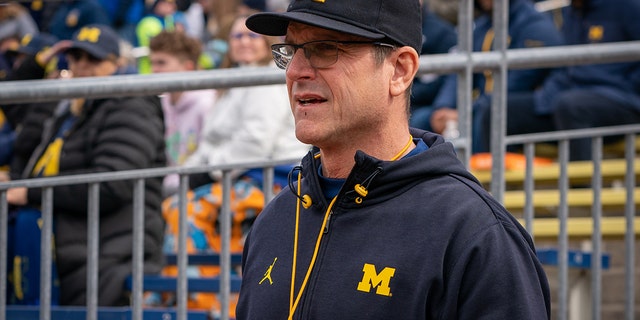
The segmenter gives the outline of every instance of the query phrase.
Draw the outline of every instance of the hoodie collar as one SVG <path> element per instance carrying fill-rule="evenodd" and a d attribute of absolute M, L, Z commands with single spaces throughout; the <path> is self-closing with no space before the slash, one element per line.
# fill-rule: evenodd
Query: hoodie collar
<path fill-rule="evenodd" d="M 356 152 L 354 166 L 338 194 L 338 200 L 333 208 L 352 208 L 381 202 L 394 197 L 428 178 L 452 174 L 464 177 L 479 184 L 459 160 L 451 143 L 445 141 L 441 136 L 422 130 L 412 129 L 411 133 L 414 138 L 419 138 L 428 146 L 428 150 L 410 157 L 406 157 L 395 161 L 384 161 L 373 157 L 361 151 Z M 306 180 L 304 192 L 309 194 L 313 199 L 313 203 L 317 205 L 321 203 L 328 205 L 319 183 L 318 168 L 322 160 L 317 155 L 319 149 L 315 148 L 302 161 L 304 179 Z M 363 186 L 366 190 L 364 198 L 358 190 L 362 191 Z M 359 196 L 361 201 L 357 200 Z"/>

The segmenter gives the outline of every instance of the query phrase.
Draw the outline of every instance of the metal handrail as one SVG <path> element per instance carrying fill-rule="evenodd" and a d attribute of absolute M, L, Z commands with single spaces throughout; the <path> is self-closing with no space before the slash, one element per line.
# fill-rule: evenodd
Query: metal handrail
<path fill-rule="evenodd" d="M 143 75 L 120 75 L 105 77 L 81 78 L 83 79 L 6 81 L 0 87 L 0 100 L 3 104 L 33 102 L 51 101 L 82 96 L 86 98 L 100 98 L 118 96 L 136 96 L 162 93 L 163 92 L 218 88 L 242 87 L 247 86 L 281 84 L 285 82 L 284 71 L 273 67 L 254 67 L 252 68 L 238 68 Z M 419 74 L 433 73 L 444 74 L 462 71 L 471 63 L 473 71 L 499 68 L 504 58 L 509 69 L 522 69 L 573 65 L 595 63 L 605 63 L 635 61 L 639 59 L 640 41 L 627 42 L 549 47 L 528 49 L 511 49 L 506 51 L 504 56 L 499 52 L 474 52 L 469 55 L 460 53 L 425 55 L 421 56 Z"/>

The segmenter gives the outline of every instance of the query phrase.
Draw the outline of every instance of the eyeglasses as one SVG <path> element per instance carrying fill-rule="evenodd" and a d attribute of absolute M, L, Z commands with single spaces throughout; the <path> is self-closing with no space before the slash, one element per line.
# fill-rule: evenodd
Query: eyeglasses
<path fill-rule="evenodd" d="M 77 49 L 71 49 L 66 52 L 67 56 L 68 57 L 75 62 L 77 62 L 85 58 L 91 63 L 98 63 L 102 61 L 102 59 L 96 57 L 90 54 L 85 51 Z"/>
<path fill-rule="evenodd" d="M 291 44 L 285 43 L 271 45 L 272 52 L 276 65 L 280 68 L 286 70 L 298 49 L 303 49 L 304 55 L 309 61 L 312 67 L 317 68 L 326 68 L 336 63 L 341 46 L 348 45 L 368 45 L 381 46 L 395 48 L 395 46 L 390 44 L 370 41 L 344 41 L 322 40 L 312 41 L 301 44 Z"/>
<path fill-rule="evenodd" d="M 240 40 L 246 36 L 250 38 L 251 39 L 258 39 L 262 38 L 262 35 L 252 32 L 245 32 L 247 33 L 240 32 L 236 32 L 238 33 L 234 33 L 230 34 L 230 39 Z"/>

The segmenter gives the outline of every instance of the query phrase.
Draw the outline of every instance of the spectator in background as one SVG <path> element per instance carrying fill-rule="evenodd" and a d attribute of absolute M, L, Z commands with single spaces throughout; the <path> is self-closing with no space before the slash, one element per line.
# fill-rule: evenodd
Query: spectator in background
<path fill-rule="evenodd" d="M 535 111 L 540 114 L 552 114 L 555 128 L 559 130 L 579 129 L 640 123 L 640 61 L 631 62 L 577 65 L 563 68 L 554 73 L 545 83 L 543 88 L 535 94 Z M 572 0 L 571 5 L 563 9 L 562 31 L 568 45 L 593 44 L 615 42 L 636 41 L 640 40 L 640 1 L 612 0 Z M 591 160 L 591 138 L 570 141 L 570 160 Z M 620 137 L 606 137 L 604 142 L 610 142 Z"/>
<path fill-rule="evenodd" d="M 32 0 L 32 1 L 27 0 L 23 1 L 20 1 L 23 6 L 27 8 L 32 17 L 37 24 L 38 28 L 41 32 L 49 32 L 50 22 L 57 10 L 57 8 L 63 3 L 60 1 Z"/>
<path fill-rule="evenodd" d="M 36 22 L 30 15 L 27 9 L 20 4 L 14 1 L 4 3 L 0 3 L 0 40 L 9 39 L 9 38 L 20 39 L 27 34 L 31 34 L 33 35 L 38 33 L 39 29 Z"/>
<path fill-rule="evenodd" d="M 240 5 L 240 0 L 216 1 L 218 0 L 195 0 L 200 4 L 203 9 L 203 15 L 205 27 L 205 33 L 202 39 L 204 44 L 211 40 L 217 38 L 227 39 L 228 34 L 230 25 L 231 25 Z"/>
<path fill-rule="evenodd" d="M 108 15 L 112 28 L 119 34 L 121 38 L 132 44 L 136 44 L 136 35 L 135 31 L 137 23 L 142 19 L 145 13 L 145 0 L 98 0 Z"/>
<path fill-rule="evenodd" d="M 220 90 L 217 102 L 206 118 L 204 132 L 196 152 L 186 160 L 185 166 L 210 165 L 219 165 L 242 161 L 259 161 L 275 159 L 288 159 L 294 156 L 303 154 L 308 148 L 296 139 L 293 133 L 293 119 L 288 109 L 288 100 L 284 85 L 269 85 L 265 86 L 243 87 Z M 242 68 L 273 65 L 270 45 L 280 39 L 258 34 L 248 30 L 244 24 L 247 15 L 241 15 L 233 22 L 229 36 L 229 49 L 227 66 Z M 208 182 L 217 181 L 220 177 L 221 172 L 211 172 Z M 236 177 L 242 173 L 236 172 Z"/>
<path fill-rule="evenodd" d="M 91 24 L 95 24 L 110 25 L 109 18 L 100 4 L 95 0 L 62 0 L 53 15 L 49 24 L 46 29 L 50 33 L 62 40 L 71 39 L 73 34 L 85 26 Z"/>
<path fill-rule="evenodd" d="M 206 1 L 194 0 L 190 1 L 189 5 L 184 11 L 185 19 L 189 22 L 189 27 L 187 31 L 186 31 L 188 35 L 197 39 L 204 43 L 206 40 L 205 25 L 207 17 L 203 4 Z"/>
<path fill-rule="evenodd" d="M 39 33 L 35 35 L 29 34 L 24 36 L 20 42 L 19 47 L 8 52 L 14 62 L 11 70 L 6 79 L 8 81 L 31 80 L 57 77 L 56 68 L 59 56 L 55 51 L 65 46 L 65 42 L 59 42 L 55 36 L 45 33 Z M 16 107 L 1 103 L 0 108 L 2 108 L 8 121 L 15 130 L 18 127 L 24 118 L 28 108 L 24 106 Z"/>
<path fill-rule="evenodd" d="M 28 34 L 23 37 L 18 48 L 14 50 L 10 50 L 8 54 L 13 62 L 6 79 L 8 81 L 34 79 L 41 79 L 54 72 L 56 59 L 51 63 L 45 63 L 41 66 L 35 62 L 35 56 L 39 51 L 46 50 L 57 42 L 56 38 L 43 32 L 35 35 Z M 2 104 L 0 107 L 0 167 L 4 166 L 9 164 L 13 153 L 13 147 L 16 135 L 20 130 L 22 121 L 30 108 L 28 105 L 10 105 Z"/>
<path fill-rule="evenodd" d="M 10 167 L 12 179 L 121 171 L 165 166 L 164 127 L 159 99 L 154 96 L 94 99 L 74 98 L 58 102 L 33 104 L 34 109 L 26 115 L 16 140 L 14 156 Z M 131 181 L 115 181 L 101 183 L 99 198 L 100 231 L 99 238 L 99 257 L 98 302 L 99 306 L 129 305 L 129 300 L 124 287 L 125 278 L 132 273 L 133 185 Z M 60 305 L 86 305 L 87 255 L 87 207 L 89 194 L 86 185 L 66 185 L 53 188 L 53 205 L 55 244 L 55 262 L 60 285 Z M 76 32 L 71 41 L 61 41 L 49 49 L 58 51 L 35 56 L 41 58 L 54 56 L 59 52 L 65 53 L 73 78 L 113 75 L 118 69 L 119 36 L 107 25 L 86 25 Z M 162 247 L 164 224 L 160 212 L 162 182 L 160 178 L 150 178 L 145 182 L 144 273 L 159 273 L 163 262 Z M 8 189 L 7 194 L 8 203 L 19 208 L 39 208 L 42 200 L 42 189 L 24 187 Z M 31 237 L 22 235 L 20 242 L 29 241 Z M 36 224 L 34 234 L 40 233 Z M 20 210 L 16 215 L 17 219 L 22 216 Z M 8 180 L 4 175 L 0 180 Z"/>
<path fill-rule="evenodd" d="M 45 50 L 54 45 L 58 40 L 56 37 L 47 33 L 37 33 L 35 34 L 27 34 L 23 36 L 18 47 L 14 49 L 9 50 L 8 53 L 11 57 L 13 63 L 12 67 L 14 70 L 18 69 L 23 62 L 28 59 L 33 58 L 41 51 Z M 14 74 L 17 72 L 14 72 L 10 75 L 8 80 L 17 80 L 26 75 Z M 53 66 L 46 65 L 45 71 L 50 71 Z"/>
<path fill-rule="evenodd" d="M 273 160 L 298 159 L 308 151 L 308 147 L 296 139 L 294 132 L 294 122 L 289 107 L 286 87 L 282 85 L 264 85 L 260 86 L 238 87 L 218 91 L 218 99 L 205 119 L 205 127 L 197 150 L 185 161 L 184 166 L 223 165 L 244 162 L 255 162 Z M 190 253 L 205 252 L 220 252 L 220 242 L 218 214 L 222 204 L 221 171 L 214 171 L 199 177 L 190 177 L 192 190 L 187 194 L 187 215 L 190 231 L 187 245 Z M 233 222 L 231 240 L 231 250 L 235 253 L 241 253 L 244 236 L 264 204 L 262 168 L 232 170 L 231 211 Z M 229 66 L 236 68 L 263 67 L 272 65 L 271 47 L 279 38 L 260 35 L 248 30 L 245 25 L 246 15 L 236 15 L 229 36 Z M 163 202 L 163 212 L 167 225 L 165 249 L 175 252 L 179 212 L 177 196 L 172 196 Z M 216 314 L 219 304 L 213 294 L 197 293 L 189 296 L 189 305 L 195 308 L 206 308 Z M 275 167 L 275 192 L 286 186 L 288 173 L 294 164 Z M 215 267 L 193 267 L 189 276 L 215 276 L 220 271 Z M 155 305 L 172 301 L 171 296 L 153 301 Z M 165 270 L 166 274 L 175 274 L 175 268 L 170 267 Z M 237 297 L 232 297 L 231 302 L 233 311 Z"/>
<path fill-rule="evenodd" d="M 536 11 L 529 0 L 509 0 L 509 33 L 508 49 L 525 48 L 534 48 L 559 45 L 563 43 L 562 37 L 550 18 L 546 15 Z M 473 100 L 472 113 L 473 121 L 472 132 L 473 144 L 472 149 L 473 153 L 489 151 L 490 123 L 482 120 L 490 118 L 491 108 L 491 95 L 493 88 L 493 78 L 490 70 L 473 75 Z M 434 103 L 434 108 L 430 118 L 430 127 L 422 128 L 442 134 L 448 121 L 453 121 L 457 123 L 458 113 L 456 109 L 457 91 L 457 75 L 450 75 L 446 80 Z M 473 33 L 473 51 L 491 51 L 493 47 L 494 34 L 492 18 L 493 0 L 476 0 L 475 4 L 482 14 L 475 19 L 475 27 Z M 517 92 L 531 92 L 540 86 L 549 73 L 549 69 L 530 69 L 526 70 L 509 70 L 507 78 L 507 89 L 510 96 Z"/>
<path fill-rule="evenodd" d="M 431 107 L 447 76 L 434 74 L 425 74 L 416 77 L 412 85 L 410 126 L 420 128 L 426 128 L 430 126 L 429 122 L 431 113 Z M 427 5 L 422 4 L 423 15 L 422 26 L 423 39 L 421 55 L 432 54 L 440 54 L 447 53 L 457 44 L 457 34 L 453 25 L 452 25 L 429 10 Z"/>
<path fill-rule="evenodd" d="M 0 3 L 0 81 L 5 79 L 11 71 L 13 63 L 11 55 L 6 54 L 10 51 L 15 51 L 20 45 L 20 41 L 26 34 L 34 35 L 40 32 L 38 27 L 26 8 L 16 2 L 13 1 L 5 3 Z"/>
<path fill-rule="evenodd" d="M 453 25 L 457 25 L 458 19 L 459 1 L 444 0 L 424 0 L 430 11 L 434 13 L 446 21 Z"/>
<path fill-rule="evenodd" d="M 11 71 L 12 62 L 5 52 L 0 51 L 0 81 L 5 80 L 7 76 Z"/>
<path fill-rule="evenodd" d="M 204 53 L 203 55 L 208 63 L 201 62 L 204 68 L 221 68 L 228 51 L 228 41 L 229 29 L 241 6 L 240 0 L 228 0 L 224 1 L 208 0 L 194 0 L 199 4 L 202 9 L 203 32 L 201 34 L 200 38 L 204 46 Z"/>
<path fill-rule="evenodd" d="M 183 12 L 177 10 L 177 5 L 175 0 L 156 0 L 150 9 L 151 13 L 144 17 L 136 26 L 136 37 L 137 41 L 136 45 L 140 47 L 149 47 L 150 39 L 157 35 L 163 30 L 186 32 L 187 28 L 187 22 Z M 139 59 L 138 72 L 142 74 L 146 74 L 151 73 L 151 65 L 148 57 L 144 56 Z"/>
<path fill-rule="evenodd" d="M 6 118 L 2 110 L 0 108 L 0 171 L 7 171 L 8 165 L 10 161 L 13 151 L 13 146 L 15 139 L 15 132 Z"/>
<path fill-rule="evenodd" d="M 204 124 L 205 117 L 214 105 L 216 92 L 210 88 L 204 90 L 182 91 L 176 91 L 163 94 L 161 98 L 165 123 L 165 136 L 167 156 L 167 165 L 172 166 L 180 166 L 196 150 Z M 164 30 L 150 40 L 150 60 L 153 73 L 176 72 L 198 71 L 198 60 L 202 51 L 202 44 L 196 39 L 190 37 L 183 32 Z M 179 182 L 177 173 L 165 177 L 163 186 L 165 197 L 174 194 L 177 190 Z"/>
<path fill-rule="evenodd" d="M 40 265 L 40 228 L 37 222 L 40 218 L 40 211 L 36 208 L 10 206 L 8 224 L 8 245 L 7 256 L 10 262 L 7 269 L 9 282 L 7 289 L 8 303 L 22 305 L 34 305 L 39 303 Z M 23 37 L 18 48 L 14 51 L 10 51 L 10 55 L 14 57 L 12 69 L 6 80 L 10 81 L 38 79 L 52 79 L 58 77 L 58 50 L 64 48 L 68 45 L 65 41 L 58 42 L 54 36 L 42 32 L 35 35 L 28 34 Z M 25 150 L 22 142 L 15 146 L 16 136 L 22 132 L 24 127 L 23 122 L 31 111 L 51 113 L 48 108 L 43 109 L 36 104 L 31 103 L 15 104 L 5 104 L 0 105 L 1 112 L 5 117 L 3 130 L 0 136 L 0 153 L 6 159 L 2 163 L 8 165 L 0 170 L 9 172 L 9 165 L 13 162 L 14 149 Z M 52 264 L 51 302 L 53 306 L 59 304 L 59 282 L 55 265 Z M 7 178 L 9 173 L 1 172 L 0 181 Z M 26 126 L 26 131 L 33 130 L 33 126 Z M 30 236 L 18 238 L 15 235 L 26 235 Z M 33 136 L 39 134 L 37 130 L 32 132 Z"/>

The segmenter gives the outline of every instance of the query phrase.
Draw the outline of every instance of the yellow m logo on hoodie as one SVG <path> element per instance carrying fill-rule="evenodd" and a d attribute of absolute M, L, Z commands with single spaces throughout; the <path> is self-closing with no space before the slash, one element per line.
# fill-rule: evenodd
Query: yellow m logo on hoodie
<path fill-rule="evenodd" d="M 372 287 L 376 287 L 376 294 L 384 296 L 391 296 L 390 288 L 389 286 L 391 278 L 395 275 L 395 268 L 386 267 L 379 273 L 377 273 L 375 265 L 371 264 L 365 263 L 363 267 L 363 276 L 362 280 L 358 284 L 357 290 L 364 292 L 370 292 Z"/>

